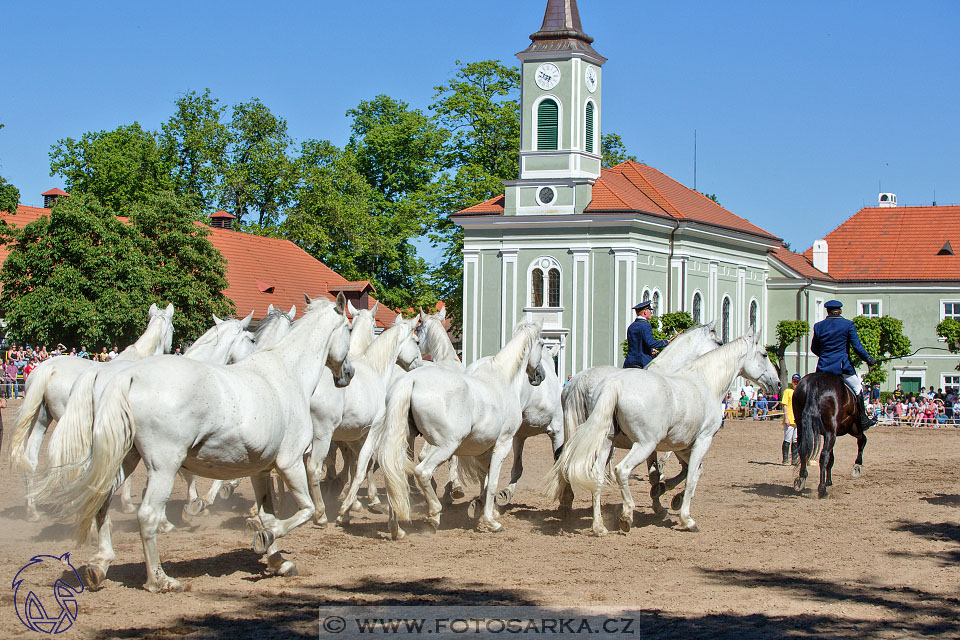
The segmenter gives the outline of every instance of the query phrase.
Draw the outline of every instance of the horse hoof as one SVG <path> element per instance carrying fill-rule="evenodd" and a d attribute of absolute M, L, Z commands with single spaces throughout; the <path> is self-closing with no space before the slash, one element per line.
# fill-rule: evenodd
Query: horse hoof
<path fill-rule="evenodd" d="M 800 492 L 804 489 L 806 479 L 801 477 L 797 477 L 794 481 L 793 485 L 796 492 Z"/>
<path fill-rule="evenodd" d="M 461 499 L 465 497 L 465 491 L 462 486 L 456 485 L 449 491 L 449 495 L 454 499 Z"/>
<path fill-rule="evenodd" d="M 254 536 L 253 548 L 255 552 L 261 555 L 265 554 L 271 545 L 275 542 L 276 538 L 275 534 L 270 529 L 260 529 Z"/>
<path fill-rule="evenodd" d="M 158 526 L 158 530 L 162 533 L 169 533 L 175 530 L 175 526 L 167 520 L 162 520 Z"/>
<path fill-rule="evenodd" d="M 41 519 L 39 513 L 35 510 L 29 510 L 25 519 L 30 522 L 37 522 Z"/>
<path fill-rule="evenodd" d="M 495 497 L 495 504 L 502 507 L 507 506 L 510 502 L 512 496 L 504 489 L 497 493 Z"/>
<path fill-rule="evenodd" d="M 632 524 L 631 519 L 621 515 L 618 521 L 619 530 L 624 533 L 628 533 L 631 529 Z"/>
<path fill-rule="evenodd" d="M 313 521 L 314 525 L 320 527 L 324 527 L 328 524 L 328 520 L 325 514 L 319 514 L 319 515 L 315 513 L 313 517 Z"/>
<path fill-rule="evenodd" d="M 655 500 L 661 496 L 666 492 L 666 486 L 664 482 L 658 482 L 651 487 L 650 492 L 650 497 Z"/>
<path fill-rule="evenodd" d="M 99 566 L 93 565 L 87 565 L 84 570 L 86 586 L 92 591 L 96 591 L 102 588 L 105 577 L 105 573 Z"/>
<path fill-rule="evenodd" d="M 473 498 L 468 505 L 467 510 L 467 514 L 468 518 L 473 519 L 477 518 L 481 507 L 481 503 L 479 498 Z"/>
<path fill-rule="evenodd" d="M 683 501 L 683 493 L 678 493 L 672 498 L 671 503 L 671 509 L 675 510 L 675 511 L 680 509 L 682 505 Z"/>
<path fill-rule="evenodd" d="M 283 577 L 294 577 L 299 575 L 298 569 L 292 561 L 284 560 L 279 568 L 275 569 L 271 574 Z"/>
<path fill-rule="evenodd" d="M 433 535 L 437 534 L 439 529 L 439 517 L 434 518 L 426 518 L 424 521 L 427 526 L 427 533 Z"/>
<path fill-rule="evenodd" d="M 183 508 L 183 513 L 185 517 L 190 516 L 197 516 L 204 512 L 205 508 L 205 503 L 203 499 L 198 498 L 186 504 Z"/>
<path fill-rule="evenodd" d="M 367 507 L 369 512 L 377 514 L 382 514 L 386 512 L 381 502 L 377 502 L 375 503 L 370 503 Z"/>
<path fill-rule="evenodd" d="M 558 508 L 558 515 L 561 520 L 568 520 L 572 515 L 572 507 L 568 505 L 560 505 Z"/>
<path fill-rule="evenodd" d="M 601 526 L 592 528 L 590 531 L 591 534 L 597 537 L 602 537 L 608 534 L 608 530 L 603 526 Z"/>
<path fill-rule="evenodd" d="M 245 522 L 245 530 L 250 533 L 256 533 L 262 529 L 262 524 L 258 518 L 247 518 Z"/>
<path fill-rule="evenodd" d="M 822 499 L 828 496 L 828 493 L 825 487 L 819 487 L 818 490 L 818 498 Z"/>
<path fill-rule="evenodd" d="M 490 522 L 485 522 L 481 523 L 478 527 L 478 531 L 489 533 L 499 533 L 505 531 L 504 526 L 500 523 L 496 521 L 492 521 Z"/>
<path fill-rule="evenodd" d="M 655 516 L 662 519 L 667 516 L 667 511 L 660 503 L 656 503 L 653 505 L 653 509 Z"/>
<path fill-rule="evenodd" d="M 391 539 L 395 541 L 401 540 L 407 536 L 404 530 L 398 526 L 391 530 Z"/>
<path fill-rule="evenodd" d="M 121 509 L 123 513 L 130 514 L 136 512 L 138 509 L 137 505 L 130 503 L 123 503 Z"/>
<path fill-rule="evenodd" d="M 694 533 L 700 532 L 700 528 L 698 524 L 692 521 L 690 524 L 682 527 L 681 530 Z"/>
<path fill-rule="evenodd" d="M 164 579 L 153 584 L 148 583 L 144 585 L 145 589 L 153 593 L 182 592 L 183 588 L 182 584 L 178 581 L 165 576 Z"/>
<path fill-rule="evenodd" d="M 857 478 L 861 477 L 862 471 L 862 466 L 858 464 L 854 465 L 852 470 L 851 475 L 853 478 Z"/>

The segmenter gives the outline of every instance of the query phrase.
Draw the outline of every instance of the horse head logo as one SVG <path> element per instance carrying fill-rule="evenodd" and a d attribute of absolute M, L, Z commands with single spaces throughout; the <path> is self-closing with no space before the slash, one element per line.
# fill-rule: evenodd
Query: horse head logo
<path fill-rule="evenodd" d="M 61 556 L 41 555 L 35 556 L 16 573 L 11 587 L 14 591 L 14 602 L 17 615 L 22 624 L 32 631 L 47 634 L 59 634 L 70 628 L 76 619 L 78 611 L 77 595 L 84 591 L 83 583 L 77 570 L 70 562 L 70 554 L 66 553 Z M 45 607 L 38 592 L 53 581 L 52 589 L 56 607 Z M 51 604 L 47 597 L 47 605 Z"/>

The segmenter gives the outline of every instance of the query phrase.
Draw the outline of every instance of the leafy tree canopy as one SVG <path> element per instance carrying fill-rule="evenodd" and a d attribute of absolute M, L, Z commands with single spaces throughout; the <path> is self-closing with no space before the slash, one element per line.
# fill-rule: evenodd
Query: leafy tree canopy
<path fill-rule="evenodd" d="M 903 334 L 903 324 L 901 320 L 888 316 L 873 318 L 862 316 L 855 316 L 853 320 L 864 348 L 874 359 L 880 360 L 905 356 L 910 352 L 911 343 L 908 337 Z M 881 383 L 885 382 L 887 375 L 882 363 L 870 368 L 868 373 L 863 376 L 863 383 L 868 384 Z M 864 362 L 855 353 L 851 352 L 851 361 L 854 367 L 858 367 Z"/>
<path fill-rule="evenodd" d="M 0 310 L 17 340 L 50 345 L 57 342 L 94 347 L 131 344 L 143 331 L 149 305 L 176 302 L 180 340 L 196 337 L 209 323 L 209 311 L 227 315 L 233 310 L 220 291 L 208 296 L 207 282 L 216 287 L 222 283 L 223 257 L 199 244 L 207 241 L 194 225 L 188 208 L 168 194 L 153 195 L 150 200 L 131 206 L 128 224 L 92 196 L 81 193 L 59 202 L 48 215 L 12 232 L 16 241 L 0 272 L 0 280 L 5 294 L 0 301 Z M 198 269 L 218 274 L 220 279 L 205 273 L 198 278 L 187 269 L 191 263 Z M 147 226 L 153 227 L 147 235 L 140 233 Z"/>
<path fill-rule="evenodd" d="M 777 344 L 767 346 L 767 352 L 773 362 L 778 368 L 781 388 L 786 390 L 789 372 L 786 365 L 785 354 L 788 347 L 810 333 L 810 326 L 808 322 L 801 320 L 786 320 L 778 322 L 776 328 Z"/>
<path fill-rule="evenodd" d="M 11 184 L 7 183 L 4 178 L 0 175 L 0 212 L 9 212 L 15 215 L 19 202 L 19 190 Z M 5 126 L 0 123 L 0 130 Z"/>
<path fill-rule="evenodd" d="M 627 153 L 626 147 L 620 135 L 610 132 L 601 135 L 601 142 L 602 164 L 603 168 L 610 168 L 627 161 L 637 161 L 636 157 Z"/>
<path fill-rule="evenodd" d="M 957 353 L 960 349 L 960 322 L 953 318 L 946 318 L 936 326 L 937 336 L 947 339 L 947 347 L 951 353 Z M 960 363 L 955 369 L 960 370 Z"/>

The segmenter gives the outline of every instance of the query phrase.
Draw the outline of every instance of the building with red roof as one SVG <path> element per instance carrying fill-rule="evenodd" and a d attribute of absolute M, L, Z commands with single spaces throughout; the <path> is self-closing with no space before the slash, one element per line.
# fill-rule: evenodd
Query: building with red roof
<path fill-rule="evenodd" d="M 240 316 L 245 316 L 252 310 L 254 314 L 254 324 L 265 316 L 270 305 L 287 310 L 296 305 L 302 312 L 304 305 L 304 293 L 314 297 L 325 296 L 332 299 L 342 290 L 357 309 L 371 308 L 376 301 L 373 287 L 368 281 L 356 282 L 349 281 L 288 240 L 258 236 L 231 230 L 229 222 L 235 217 L 221 210 L 212 215 L 209 240 L 226 258 L 226 278 L 229 284 L 224 294 L 233 301 Z M 23 226 L 50 212 L 48 208 L 19 205 L 15 216 L 0 212 L 2 219 L 15 226 Z M 398 313 L 381 304 L 377 309 L 376 318 L 380 328 L 390 327 Z M 63 190 L 56 189 L 46 192 L 43 196 L 69 197 Z M 0 264 L 10 252 L 9 246 L 0 246 Z"/>

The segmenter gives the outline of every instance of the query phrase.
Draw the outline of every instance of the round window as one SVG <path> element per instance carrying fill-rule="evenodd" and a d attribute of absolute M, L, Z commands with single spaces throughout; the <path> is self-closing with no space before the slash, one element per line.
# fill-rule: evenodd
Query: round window
<path fill-rule="evenodd" d="M 556 194 L 555 190 L 551 187 L 542 187 L 538 192 L 538 198 L 541 204 L 546 205 L 553 203 L 556 198 Z"/>

